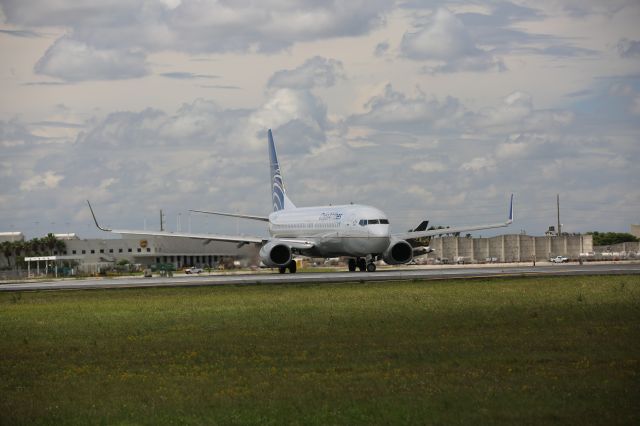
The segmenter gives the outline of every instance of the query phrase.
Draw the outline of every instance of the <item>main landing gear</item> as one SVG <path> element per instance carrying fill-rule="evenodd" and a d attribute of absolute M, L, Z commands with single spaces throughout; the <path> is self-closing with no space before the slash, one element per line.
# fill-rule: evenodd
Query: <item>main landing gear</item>
<path fill-rule="evenodd" d="M 279 269 L 278 269 L 280 274 L 284 274 L 288 268 L 291 274 L 296 273 L 297 267 L 295 260 L 291 260 L 288 265 L 279 267 Z"/>
<path fill-rule="evenodd" d="M 376 266 L 373 262 L 373 257 L 368 261 L 364 258 L 350 258 L 348 261 L 348 270 L 351 272 L 355 272 L 357 267 L 360 271 L 375 272 L 376 270 Z"/>

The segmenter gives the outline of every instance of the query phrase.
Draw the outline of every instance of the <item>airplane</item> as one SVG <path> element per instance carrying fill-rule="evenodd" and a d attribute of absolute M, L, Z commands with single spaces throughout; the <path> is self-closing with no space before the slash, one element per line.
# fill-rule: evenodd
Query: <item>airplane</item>
<path fill-rule="evenodd" d="M 391 233 L 389 218 L 380 210 L 371 206 L 354 204 L 330 206 L 296 207 L 287 194 L 278 160 L 272 133 L 270 128 L 267 133 L 270 164 L 272 203 L 272 212 L 267 216 L 261 216 L 201 210 L 189 210 L 193 212 L 267 222 L 270 238 L 213 234 L 200 234 L 160 231 L 119 230 L 104 228 L 99 225 L 90 203 L 87 201 L 96 226 L 103 231 L 131 235 L 164 236 L 233 242 L 239 245 L 255 244 L 260 246 L 259 258 L 266 267 L 278 268 L 280 273 L 296 273 L 295 255 L 326 258 L 343 256 L 348 258 L 348 270 L 375 272 L 376 266 L 375 261 L 381 259 L 390 266 L 409 263 L 414 257 L 432 251 L 431 247 L 413 247 L 410 242 L 416 239 L 438 235 L 509 226 L 513 221 L 513 193 L 511 196 L 507 222 L 426 230 L 426 222 L 422 222 L 416 229 L 399 233 Z"/>

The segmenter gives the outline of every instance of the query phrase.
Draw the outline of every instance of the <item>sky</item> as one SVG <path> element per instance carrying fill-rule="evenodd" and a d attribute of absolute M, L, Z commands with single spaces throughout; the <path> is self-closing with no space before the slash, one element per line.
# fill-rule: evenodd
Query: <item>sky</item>
<path fill-rule="evenodd" d="M 91 200 L 104 227 L 158 229 L 161 208 L 169 230 L 267 235 L 263 224 L 188 213 L 188 208 L 266 215 L 271 207 L 266 132 L 272 128 L 288 195 L 297 206 L 355 203 L 373 205 L 386 212 L 395 231 L 402 232 L 426 220 L 441 226 L 500 222 L 506 219 L 509 195 L 515 193 L 515 223 L 507 230 L 474 232 L 482 237 L 506 232 L 539 235 L 556 223 L 556 197 L 559 193 L 561 221 L 565 232 L 611 231 L 628 233 L 630 223 L 640 223 L 640 2 L 635 0 L 446 1 L 128 0 L 0 0 L 0 231 L 21 231 L 29 238 L 52 232 L 74 232 L 85 238 L 107 237 L 94 227 L 85 199 Z"/>

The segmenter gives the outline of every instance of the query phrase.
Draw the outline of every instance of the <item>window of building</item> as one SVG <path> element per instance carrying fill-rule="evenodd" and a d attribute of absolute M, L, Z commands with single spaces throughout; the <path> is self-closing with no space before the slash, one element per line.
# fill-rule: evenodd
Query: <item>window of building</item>
<path fill-rule="evenodd" d="M 123 251 L 122 247 L 121 249 L 120 247 L 118 250 L 119 253 L 122 253 Z"/>
<path fill-rule="evenodd" d="M 82 250 L 82 254 L 86 254 L 86 250 Z"/>
<path fill-rule="evenodd" d="M 72 254 L 75 255 L 76 254 L 76 250 L 72 250 Z"/>
<path fill-rule="evenodd" d="M 147 252 L 151 252 L 151 250 L 148 246 L 146 249 Z"/>
<path fill-rule="evenodd" d="M 115 251 L 113 249 L 109 249 L 109 253 L 113 253 Z"/>
<path fill-rule="evenodd" d="M 100 253 L 104 253 L 104 249 L 100 249 Z"/>
<path fill-rule="evenodd" d="M 91 254 L 95 254 L 95 250 L 93 249 L 89 252 L 91 252 Z"/>
<path fill-rule="evenodd" d="M 137 248 L 137 252 L 140 253 L 142 251 L 141 248 Z"/>
<path fill-rule="evenodd" d="M 131 250 L 133 249 L 129 248 L 126 250 L 130 253 L 133 251 Z"/>

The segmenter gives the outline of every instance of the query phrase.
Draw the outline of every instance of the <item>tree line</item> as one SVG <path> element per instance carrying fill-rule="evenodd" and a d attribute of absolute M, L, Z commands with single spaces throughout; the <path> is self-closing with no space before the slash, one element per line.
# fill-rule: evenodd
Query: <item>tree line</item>
<path fill-rule="evenodd" d="M 599 232 L 595 231 L 586 233 L 593 236 L 593 246 L 603 246 L 612 245 L 625 242 L 637 242 L 638 238 L 633 235 L 628 233 L 606 232 Z"/>
<path fill-rule="evenodd" d="M 36 238 L 26 241 L 4 241 L 0 243 L 0 251 L 7 260 L 8 268 L 18 265 L 24 264 L 24 257 L 43 256 L 50 256 L 56 253 L 66 253 L 66 246 L 65 242 L 57 238 L 51 233 L 42 238 Z"/>

